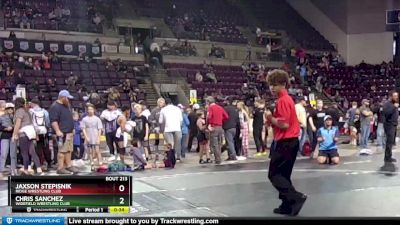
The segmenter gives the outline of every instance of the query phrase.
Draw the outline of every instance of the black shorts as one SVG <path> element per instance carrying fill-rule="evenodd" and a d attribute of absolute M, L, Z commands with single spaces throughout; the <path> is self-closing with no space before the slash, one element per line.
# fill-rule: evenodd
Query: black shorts
<path fill-rule="evenodd" d="M 318 156 L 320 156 L 330 158 L 339 157 L 339 153 L 338 153 L 337 149 L 333 149 L 331 150 L 320 150 Z"/>

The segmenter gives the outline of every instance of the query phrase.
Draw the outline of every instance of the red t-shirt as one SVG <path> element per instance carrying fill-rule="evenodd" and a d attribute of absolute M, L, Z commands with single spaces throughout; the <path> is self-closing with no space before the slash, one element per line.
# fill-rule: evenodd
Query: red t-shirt
<path fill-rule="evenodd" d="M 213 127 L 218 126 L 222 126 L 224 121 L 226 121 L 229 117 L 224 108 L 214 103 L 215 104 L 211 104 L 208 108 L 207 114 L 208 124 L 212 126 Z"/>
<path fill-rule="evenodd" d="M 289 124 L 289 128 L 285 129 L 280 128 L 273 125 L 274 136 L 274 140 L 277 141 L 284 139 L 294 138 L 298 138 L 300 133 L 300 127 L 296 112 L 294 103 L 292 99 L 288 94 L 288 93 L 285 89 L 278 94 L 278 99 L 276 103 L 275 111 L 273 115 L 279 122 Z"/>

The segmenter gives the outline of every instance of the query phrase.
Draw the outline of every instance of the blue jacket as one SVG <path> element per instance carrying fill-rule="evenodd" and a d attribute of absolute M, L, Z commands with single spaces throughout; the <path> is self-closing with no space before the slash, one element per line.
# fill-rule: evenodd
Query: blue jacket
<path fill-rule="evenodd" d="M 75 131 L 73 140 L 73 144 L 77 146 L 81 145 L 81 138 L 82 140 L 81 133 L 82 131 L 80 121 L 74 121 L 74 131 Z"/>
<path fill-rule="evenodd" d="M 181 114 L 183 115 L 183 120 L 181 128 L 182 130 L 182 135 L 188 134 L 189 132 L 189 128 L 190 122 L 187 114 L 185 113 Z"/>
<path fill-rule="evenodd" d="M 320 142 L 319 149 L 320 151 L 335 150 L 337 149 L 337 146 L 335 141 L 334 140 L 335 137 L 339 137 L 340 135 L 338 128 L 335 126 L 333 126 L 329 129 L 325 127 L 321 127 L 317 132 L 317 137 L 321 137 L 325 140 L 322 142 Z"/>

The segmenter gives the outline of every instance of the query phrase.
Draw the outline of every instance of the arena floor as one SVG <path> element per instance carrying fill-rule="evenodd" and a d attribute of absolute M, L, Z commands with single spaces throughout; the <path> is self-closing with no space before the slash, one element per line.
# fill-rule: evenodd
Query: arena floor
<path fill-rule="evenodd" d="M 271 211 L 280 204 L 277 198 L 277 193 L 267 180 L 267 172 L 268 160 L 264 158 L 232 163 L 224 163 L 220 166 L 210 165 L 198 165 L 197 160 L 197 154 L 189 153 L 185 163 L 178 164 L 176 169 L 171 170 L 158 168 L 141 172 L 129 173 L 134 177 L 133 192 L 134 206 L 131 207 L 131 216 L 198 216 L 233 217 L 278 217 Z M 295 187 L 309 196 L 299 217 L 357 217 L 400 216 L 399 207 L 400 178 L 396 168 L 389 168 L 390 171 L 380 171 L 383 164 L 383 154 L 377 154 L 370 156 L 358 156 L 355 149 L 342 144 L 340 151 L 343 157 L 340 166 L 321 166 L 307 158 L 299 158 L 294 169 L 293 180 Z M 7 206 L 7 181 L 0 181 L 0 214 L 5 215 L 10 215 L 10 210 Z M 393 155 L 400 160 L 400 154 L 397 149 Z M 87 216 L 104 216 L 104 214 L 85 214 Z M 84 214 L 71 214 L 71 216 L 83 216 Z"/>

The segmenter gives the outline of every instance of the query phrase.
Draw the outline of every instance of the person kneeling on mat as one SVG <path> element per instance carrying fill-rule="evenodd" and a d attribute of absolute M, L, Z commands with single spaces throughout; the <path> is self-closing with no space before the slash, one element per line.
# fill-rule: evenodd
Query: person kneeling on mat
<path fill-rule="evenodd" d="M 319 144 L 319 152 L 318 159 L 317 159 L 320 164 L 326 164 L 324 163 L 333 164 L 338 164 L 339 162 L 339 156 L 336 143 L 338 142 L 339 136 L 339 131 L 337 127 L 332 126 L 332 117 L 330 116 L 325 116 L 324 119 L 324 127 L 321 127 L 317 132 L 317 136 Z"/>

